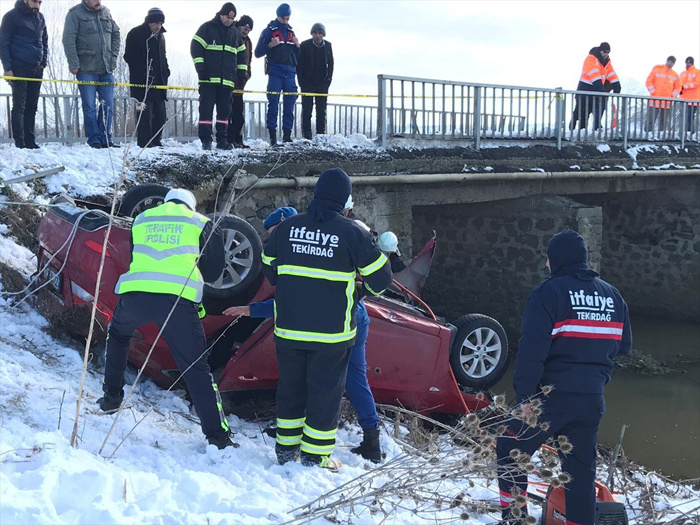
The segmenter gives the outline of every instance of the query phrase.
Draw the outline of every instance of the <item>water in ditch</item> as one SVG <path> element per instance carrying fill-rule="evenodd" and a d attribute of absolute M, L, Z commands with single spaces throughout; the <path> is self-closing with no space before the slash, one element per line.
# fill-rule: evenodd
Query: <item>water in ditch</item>
<path fill-rule="evenodd" d="M 631 320 L 633 329 L 634 348 L 648 354 L 657 361 L 666 365 L 671 371 L 662 375 L 644 375 L 637 372 L 615 371 L 605 393 L 607 410 L 602 422 L 599 434 L 599 442 L 612 446 L 617 443 L 622 425 L 627 424 L 623 445 L 625 454 L 635 462 L 676 479 L 700 477 L 700 323 L 668 321 L 645 316 L 633 315 Z M 514 397 L 512 382 L 513 365 L 501 382 L 492 389 L 494 393 L 506 392 L 510 400 Z"/>

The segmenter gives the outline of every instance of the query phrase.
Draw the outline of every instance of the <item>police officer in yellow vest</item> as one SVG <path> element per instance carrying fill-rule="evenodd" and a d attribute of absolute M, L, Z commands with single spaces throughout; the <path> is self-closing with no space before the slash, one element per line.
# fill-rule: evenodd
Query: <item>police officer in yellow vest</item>
<path fill-rule="evenodd" d="M 221 448 L 234 445 L 230 438 L 230 431 L 221 406 L 221 400 L 207 361 L 205 334 L 198 313 L 198 306 L 202 299 L 204 283 L 216 280 L 222 273 L 224 266 L 224 250 L 221 232 L 205 217 L 195 212 L 196 200 L 192 193 L 183 189 L 171 189 L 166 195 L 164 204 L 141 213 L 135 218 L 132 229 L 132 259 L 129 270 L 119 278 L 114 291 L 121 296 L 109 326 L 103 389 L 105 395 L 98 400 L 99 407 L 106 412 L 117 410 L 123 399 L 124 372 L 126 367 L 130 339 L 137 328 L 148 323 L 165 326 L 162 334 L 181 372 L 201 422 L 202 429 L 209 443 Z M 166 318 L 172 309 L 172 314 L 166 325 Z"/>

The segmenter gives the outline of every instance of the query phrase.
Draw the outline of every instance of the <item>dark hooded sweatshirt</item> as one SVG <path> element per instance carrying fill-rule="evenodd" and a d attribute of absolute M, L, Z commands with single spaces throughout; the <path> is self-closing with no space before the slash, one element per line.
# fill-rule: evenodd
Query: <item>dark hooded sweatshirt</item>
<path fill-rule="evenodd" d="M 530 296 L 522 319 L 522 336 L 519 343 L 515 369 L 514 384 L 518 403 L 537 393 L 540 386 L 554 385 L 555 390 L 563 392 L 602 394 L 606 383 L 610 380 L 615 356 L 629 353 L 632 346 L 631 327 L 627 305 L 616 288 L 599 278 L 599 274 L 588 267 L 586 246 L 582 237 L 574 231 L 565 230 L 552 238 L 547 249 L 552 275 L 536 287 Z"/>

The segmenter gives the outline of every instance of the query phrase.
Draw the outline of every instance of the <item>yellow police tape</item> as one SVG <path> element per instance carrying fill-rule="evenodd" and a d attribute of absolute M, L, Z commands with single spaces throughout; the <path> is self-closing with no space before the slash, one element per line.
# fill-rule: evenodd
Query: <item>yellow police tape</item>
<path fill-rule="evenodd" d="M 7 80 L 8 82 L 17 81 L 47 82 L 80 85 L 108 86 L 123 87 L 131 87 L 164 90 L 198 91 L 198 88 L 182 86 L 156 85 L 147 85 L 116 82 L 107 82 L 87 81 L 56 79 L 50 79 L 10 76 L 0 75 L 0 78 Z M 330 97 L 357 98 L 376 98 L 378 95 L 348 94 L 337 94 L 302 92 L 278 92 L 264 91 L 242 90 L 232 90 L 236 94 L 266 94 L 292 96 L 294 95 Z"/>
<path fill-rule="evenodd" d="M 198 91 L 198 88 L 183 86 L 155 85 L 147 85 L 116 82 L 111 83 L 107 82 L 86 81 L 55 79 L 44 79 L 24 77 L 8 76 L 0 75 L 0 78 L 9 81 L 23 81 L 46 82 L 71 84 L 80 85 L 108 85 L 118 87 L 132 87 L 165 90 Z M 291 96 L 335 97 L 346 98 L 377 98 L 377 95 L 355 94 L 338 94 L 303 92 L 281 92 L 265 91 L 243 90 L 232 90 L 236 94 L 264 94 Z M 533 99 L 548 98 L 544 95 L 513 96 L 509 97 L 503 95 L 499 96 L 484 96 L 485 98 Z M 422 95 L 414 98 L 421 99 L 443 98 L 439 95 Z M 562 98 L 561 95 L 555 95 L 554 98 Z"/>

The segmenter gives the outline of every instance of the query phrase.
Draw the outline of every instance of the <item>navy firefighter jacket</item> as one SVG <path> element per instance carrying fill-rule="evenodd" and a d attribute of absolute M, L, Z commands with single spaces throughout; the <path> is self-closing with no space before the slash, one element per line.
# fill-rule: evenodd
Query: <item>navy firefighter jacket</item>
<path fill-rule="evenodd" d="M 614 356 L 628 354 L 632 346 L 632 335 L 627 305 L 616 288 L 603 280 L 583 262 L 553 269 L 553 275 L 538 285 L 530 295 L 522 320 L 522 334 L 517 351 L 514 382 L 518 403 L 539 392 L 539 386 L 553 385 L 555 390 L 561 392 L 602 394 L 611 377 Z"/>
<path fill-rule="evenodd" d="M 282 222 L 271 234 L 263 252 L 263 273 L 275 287 L 275 338 L 277 344 L 287 348 L 316 350 L 333 348 L 342 349 L 350 348 L 354 342 L 356 330 L 355 307 L 359 299 L 355 279 L 358 272 L 363 278 L 362 285 L 367 292 L 376 295 L 382 293 L 391 281 L 391 272 L 387 258 L 372 241 L 370 234 L 351 220 L 344 217 L 339 213 L 322 222 L 315 221 L 309 213 L 290 217 Z"/>

